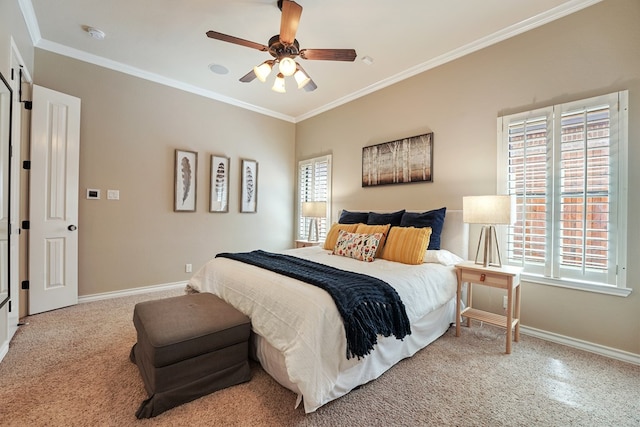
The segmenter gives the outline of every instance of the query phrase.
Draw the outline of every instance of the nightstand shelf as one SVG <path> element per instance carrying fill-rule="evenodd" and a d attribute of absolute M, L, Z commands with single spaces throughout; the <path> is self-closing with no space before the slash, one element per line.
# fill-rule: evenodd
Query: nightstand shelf
<path fill-rule="evenodd" d="M 461 310 L 461 315 L 470 319 L 478 320 L 478 321 L 491 324 L 500 327 L 507 328 L 508 321 L 506 316 L 467 307 L 463 310 Z M 513 328 L 519 323 L 519 319 L 513 319 L 511 326 Z"/>
<path fill-rule="evenodd" d="M 324 242 L 317 241 L 301 240 L 296 240 L 295 243 L 295 248 L 300 248 L 320 245 L 320 244 Z"/>
<path fill-rule="evenodd" d="M 458 281 L 457 292 L 456 336 L 460 336 L 461 317 L 465 316 L 467 327 L 471 327 L 471 319 L 505 328 L 507 332 L 506 337 L 506 353 L 510 355 L 512 340 L 517 342 L 519 338 L 520 318 L 520 278 L 521 268 L 508 266 L 498 267 L 484 267 L 473 262 L 465 262 L 456 265 L 456 269 Z M 473 285 L 481 285 L 507 290 L 507 300 L 506 315 L 497 314 L 473 308 Z M 468 283 L 466 307 L 462 309 L 462 283 Z"/>

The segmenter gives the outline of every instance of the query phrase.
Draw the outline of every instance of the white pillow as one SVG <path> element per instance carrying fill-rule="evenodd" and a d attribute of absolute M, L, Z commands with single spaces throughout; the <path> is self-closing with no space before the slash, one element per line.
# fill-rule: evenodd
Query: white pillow
<path fill-rule="evenodd" d="M 423 261 L 425 263 L 439 263 L 446 266 L 454 265 L 463 261 L 463 259 L 453 253 L 443 249 L 438 250 L 426 250 L 425 255 Z"/>

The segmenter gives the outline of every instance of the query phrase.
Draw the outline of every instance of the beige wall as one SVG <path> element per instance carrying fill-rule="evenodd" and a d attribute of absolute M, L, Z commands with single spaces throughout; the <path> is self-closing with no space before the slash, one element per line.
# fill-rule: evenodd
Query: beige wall
<path fill-rule="evenodd" d="M 7 77 L 9 70 L 9 64 L 11 44 L 12 37 L 20 52 L 25 63 L 24 65 L 31 73 L 33 69 L 33 46 L 18 4 L 18 0 L 2 0 L 0 3 L 0 71 Z"/>
<path fill-rule="evenodd" d="M 185 273 L 185 263 L 193 264 L 194 271 L 219 252 L 262 248 L 274 250 L 293 246 L 294 147 L 295 125 L 185 92 L 42 50 L 36 48 L 34 80 L 36 84 L 82 98 L 80 165 L 79 241 L 79 296 L 187 280 L 192 275 Z M 197 196 L 197 212 L 173 212 L 174 153 L 175 148 L 198 151 Z M 210 154 L 230 156 L 230 213 L 208 213 Z M 258 160 L 258 210 L 256 214 L 239 213 L 239 182 L 241 157 Z M 86 200 L 86 188 L 102 189 L 101 200 Z M 120 190 L 120 201 L 106 200 L 106 189 Z"/>
<path fill-rule="evenodd" d="M 606 0 L 601 3 L 567 17 L 429 71 L 300 123 L 296 127 L 296 158 L 301 159 L 325 152 L 333 153 L 333 216 L 341 209 L 424 210 L 446 206 L 452 209 L 461 209 L 463 195 L 495 194 L 496 188 L 496 117 L 502 115 L 625 89 L 629 90 L 630 104 L 629 143 L 630 187 L 628 239 L 629 263 L 629 286 L 635 290 L 628 298 L 616 297 L 527 283 L 523 285 L 522 322 L 528 326 L 640 355 L 640 265 L 634 261 L 640 257 L 640 218 L 632 213 L 640 210 L 640 194 L 635 189 L 640 183 L 640 171 L 634 165 L 640 164 L 640 39 L 640 3 L 636 0 Z M 434 183 L 361 188 L 361 147 L 429 131 L 434 131 Z M 501 313 L 501 296 L 495 293 L 477 291 L 476 295 L 485 308 Z"/>

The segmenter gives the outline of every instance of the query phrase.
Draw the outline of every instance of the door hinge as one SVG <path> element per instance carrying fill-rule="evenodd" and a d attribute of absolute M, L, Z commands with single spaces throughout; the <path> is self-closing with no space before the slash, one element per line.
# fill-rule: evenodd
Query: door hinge
<path fill-rule="evenodd" d="M 30 221 L 28 220 L 24 221 L 22 221 L 21 229 L 29 230 L 30 228 Z"/>
<path fill-rule="evenodd" d="M 30 284 L 28 280 L 26 280 L 21 282 L 21 289 L 24 290 L 29 290 L 29 288 Z"/>
<path fill-rule="evenodd" d="M 31 168 L 31 162 L 30 160 L 27 160 L 23 161 L 23 169 L 28 170 L 32 169 Z"/>
<path fill-rule="evenodd" d="M 22 65 L 19 71 L 20 73 L 19 86 L 19 94 L 18 92 L 19 98 L 19 102 L 24 103 L 24 105 L 25 109 L 30 110 L 32 109 L 32 101 L 22 99 Z"/>

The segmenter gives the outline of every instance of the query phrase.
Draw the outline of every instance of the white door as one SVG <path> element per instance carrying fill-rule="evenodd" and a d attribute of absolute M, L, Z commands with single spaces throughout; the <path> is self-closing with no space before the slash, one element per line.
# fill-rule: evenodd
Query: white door
<path fill-rule="evenodd" d="M 78 245 L 78 189 L 80 118 L 80 99 L 35 85 L 32 96 L 33 100 L 31 142 L 29 259 L 29 315 L 76 304 L 78 299 L 77 267 Z"/>
<path fill-rule="evenodd" d="M 12 148 L 10 187 L 10 212 L 11 230 L 9 251 L 10 259 L 9 271 L 11 276 L 9 281 L 11 302 L 11 310 L 8 317 L 9 339 L 14 335 L 18 328 L 21 304 L 20 299 L 20 268 L 23 263 L 21 245 L 24 245 L 24 240 L 21 240 L 20 229 L 20 216 L 22 199 L 21 176 L 21 162 L 23 142 L 29 133 L 23 131 L 23 124 L 28 123 L 29 114 L 20 101 L 20 92 L 23 81 L 27 87 L 32 79 L 25 68 L 21 67 L 22 58 L 16 46 L 12 43 L 11 52 L 12 85 L 13 93 L 12 128 Z M 23 91 L 22 97 L 26 96 Z"/>

